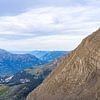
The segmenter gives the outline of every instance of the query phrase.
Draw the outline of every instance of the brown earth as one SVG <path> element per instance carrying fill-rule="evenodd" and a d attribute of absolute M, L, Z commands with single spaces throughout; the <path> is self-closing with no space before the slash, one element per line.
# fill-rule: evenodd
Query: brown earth
<path fill-rule="evenodd" d="M 54 70 L 49 76 L 41 85 L 28 95 L 27 100 L 100 100 L 100 29 L 99 29 L 91 35 L 84 39 L 80 45 L 73 51 L 67 56 L 66 56 L 64 60 L 57 69 Z"/>

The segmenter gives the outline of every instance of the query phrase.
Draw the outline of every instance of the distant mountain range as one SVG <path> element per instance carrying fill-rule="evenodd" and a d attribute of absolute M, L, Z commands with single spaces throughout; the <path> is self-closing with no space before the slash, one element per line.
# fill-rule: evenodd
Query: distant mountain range
<path fill-rule="evenodd" d="M 19 71 L 32 67 L 42 65 L 54 60 L 56 58 L 62 55 L 68 53 L 64 51 L 37 51 L 29 52 L 29 54 L 17 54 L 11 53 L 5 50 L 1 49 L 0 50 L 0 76 L 8 75 L 7 76 L 14 74 Z"/>
<path fill-rule="evenodd" d="M 54 60 L 56 58 L 62 55 L 67 54 L 71 51 L 46 51 L 37 50 L 33 51 L 11 51 L 12 53 L 17 54 L 27 54 L 25 53 L 33 55 L 40 59 L 42 59 L 46 61 L 50 61 L 49 62 Z"/>
<path fill-rule="evenodd" d="M 41 58 L 48 53 L 53 52 L 51 51 L 39 51 L 38 50 L 29 52 L 28 53 L 33 55 L 37 57 L 37 58 Z"/>
<path fill-rule="evenodd" d="M 0 49 L 0 75 L 10 75 L 15 73 L 26 68 L 34 66 L 43 65 L 44 63 L 44 62 L 33 55 L 27 54 L 13 54 L 7 51 Z"/>
<path fill-rule="evenodd" d="M 44 56 L 40 57 L 41 60 L 47 62 L 47 63 L 52 61 L 56 58 L 61 56 L 62 55 L 66 55 L 70 52 L 68 51 L 53 51 L 46 53 Z"/>

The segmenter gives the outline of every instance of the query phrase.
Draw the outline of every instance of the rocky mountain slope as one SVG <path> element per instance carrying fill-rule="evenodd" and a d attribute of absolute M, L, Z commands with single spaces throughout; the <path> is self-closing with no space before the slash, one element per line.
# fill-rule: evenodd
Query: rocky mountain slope
<path fill-rule="evenodd" d="M 99 29 L 91 35 L 84 39 L 80 45 L 73 51 L 67 56 L 65 57 L 64 61 L 60 64 L 58 68 L 54 70 L 48 78 L 37 88 L 31 93 L 28 95 L 27 100 L 100 100 L 100 29 Z"/>

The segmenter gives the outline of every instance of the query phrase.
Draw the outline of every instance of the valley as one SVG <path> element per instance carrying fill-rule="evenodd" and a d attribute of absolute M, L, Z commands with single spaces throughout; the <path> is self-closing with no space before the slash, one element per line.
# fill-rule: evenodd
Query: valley
<path fill-rule="evenodd" d="M 47 61 L 44 65 L 44 63 L 37 66 L 30 67 L 30 68 L 28 67 L 13 74 L 4 75 L 2 76 L 1 74 L 0 81 L 0 85 L 1 83 L 0 88 L 1 88 L 0 91 L 0 100 L 25 100 L 28 94 L 39 85 L 40 85 L 45 78 L 53 71 L 51 70 L 54 70 L 64 58 L 64 54 L 62 53 L 63 52 L 59 53 L 58 57 L 53 55 L 51 52 L 50 55 L 54 57 L 51 58 L 55 60 L 50 61 L 52 62 L 47 63 Z M 39 56 L 39 53 L 38 54 Z"/>

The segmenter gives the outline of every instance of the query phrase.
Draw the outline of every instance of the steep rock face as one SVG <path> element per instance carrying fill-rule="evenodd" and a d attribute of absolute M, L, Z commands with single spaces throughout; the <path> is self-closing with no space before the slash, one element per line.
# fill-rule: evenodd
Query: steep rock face
<path fill-rule="evenodd" d="M 100 29 L 99 29 L 91 35 L 84 39 L 80 45 L 73 51 L 67 56 L 66 56 L 64 60 L 57 69 L 52 72 L 50 76 L 37 88 L 31 93 L 28 95 L 27 100 L 100 100 Z"/>

